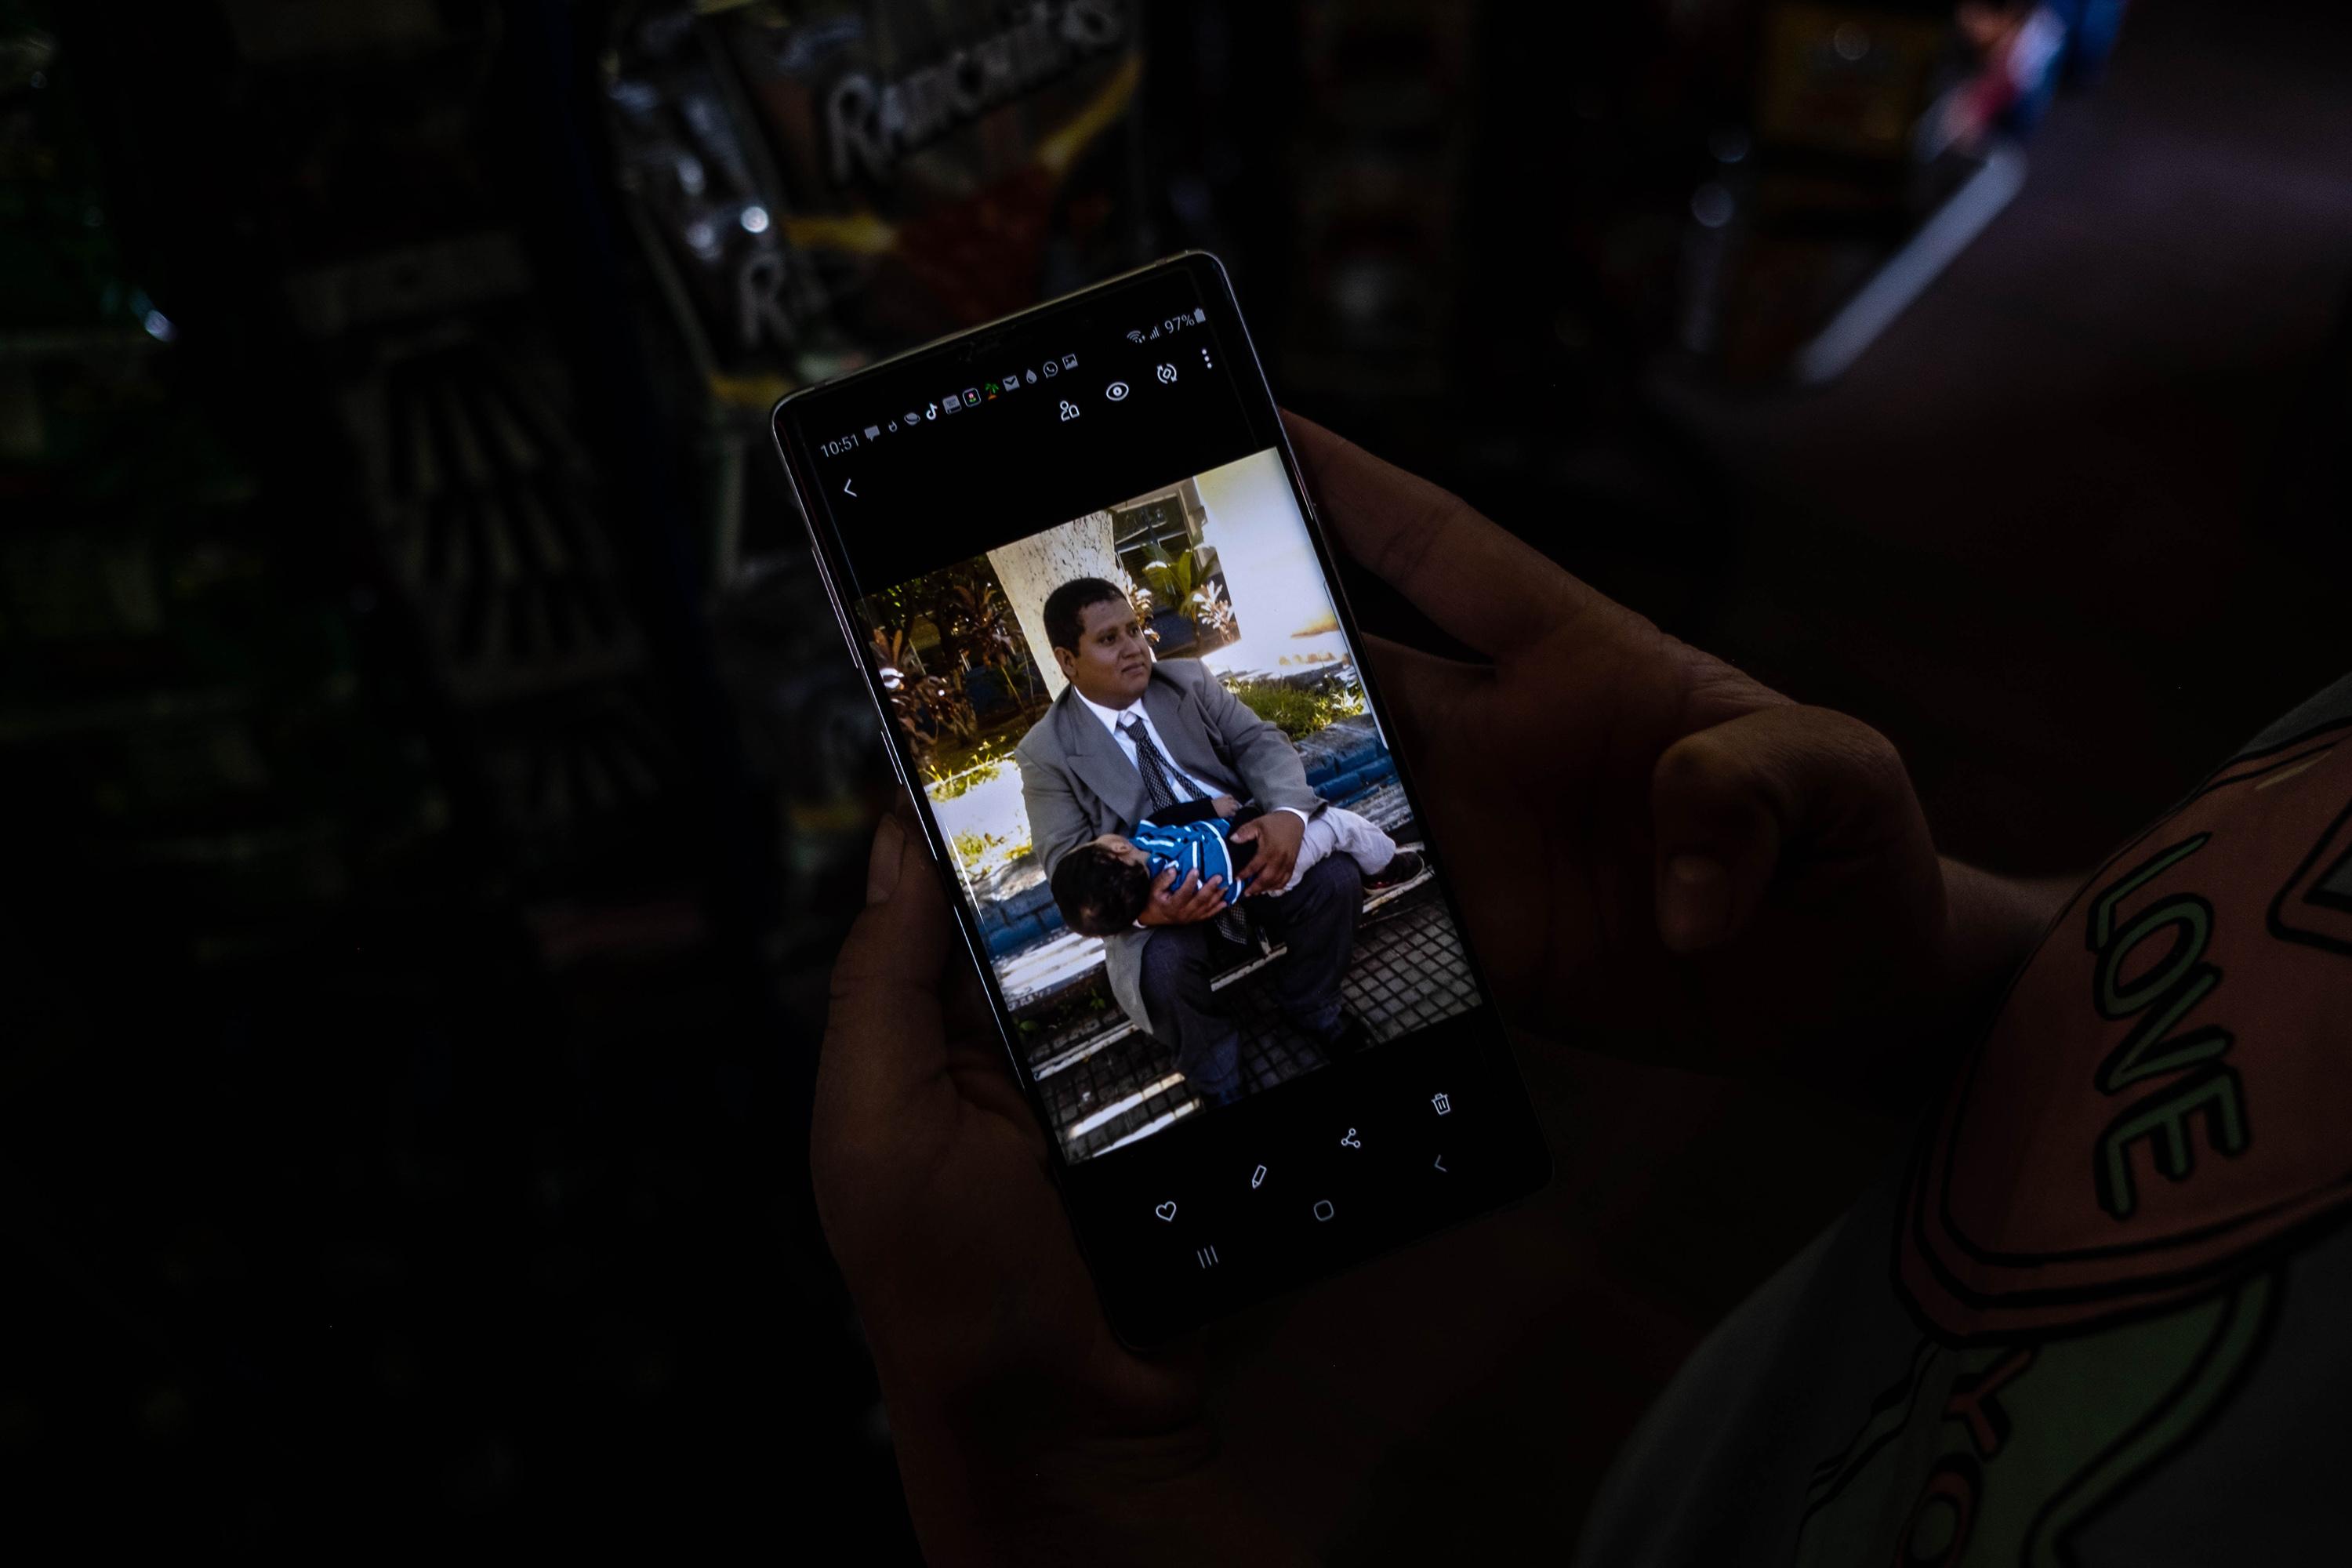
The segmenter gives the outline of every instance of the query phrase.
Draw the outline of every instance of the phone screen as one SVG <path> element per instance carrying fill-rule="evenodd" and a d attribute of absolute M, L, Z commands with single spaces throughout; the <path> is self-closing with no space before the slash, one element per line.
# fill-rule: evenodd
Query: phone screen
<path fill-rule="evenodd" d="M 1548 1177 L 1548 1157 L 1483 987 L 1356 633 L 1221 266 L 1192 254 L 786 400 L 776 426 L 848 639 L 885 717 L 884 734 L 944 868 L 1016 1070 L 1052 1142 L 1058 1179 L 1115 1325 L 1142 1343 L 1531 1191 Z"/>

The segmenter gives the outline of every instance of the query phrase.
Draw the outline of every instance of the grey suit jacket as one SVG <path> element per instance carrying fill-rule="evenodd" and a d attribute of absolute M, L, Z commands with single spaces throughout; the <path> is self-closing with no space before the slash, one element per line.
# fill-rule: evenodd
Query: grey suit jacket
<path fill-rule="evenodd" d="M 1170 659 L 1154 664 L 1142 705 L 1175 763 L 1202 785 L 1271 810 L 1289 807 L 1314 816 L 1324 805 L 1306 781 L 1305 769 L 1294 746 L 1279 729 L 1254 714 L 1196 659 Z M 1142 775 L 1073 687 L 1025 734 L 1015 751 L 1034 850 L 1048 878 L 1070 848 L 1107 833 L 1128 831 L 1150 810 Z M 1142 952 L 1150 931 L 1135 931 L 1106 939 L 1106 963 L 1114 997 L 1139 1028 L 1150 1026 L 1139 986 Z"/>

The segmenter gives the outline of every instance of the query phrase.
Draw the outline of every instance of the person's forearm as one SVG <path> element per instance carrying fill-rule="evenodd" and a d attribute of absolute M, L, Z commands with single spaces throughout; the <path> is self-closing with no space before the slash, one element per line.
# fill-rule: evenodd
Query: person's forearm
<path fill-rule="evenodd" d="M 1945 857 L 1952 995 L 1965 1007 L 1973 998 L 1979 1016 L 1974 1028 L 1981 1029 L 2013 976 L 2034 950 L 2060 909 L 2081 888 L 2083 877 L 2010 878 L 1989 872 Z"/>
<path fill-rule="evenodd" d="M 1915 1114 L 1939 1096 L 1957 1063 L 1989 1028 L 2011 981 L 2040 942 L 2053 917 L 2082 883 L 2079 877 L 2013 878 L 2002 876 L 1941 857 L 1946 906 L 1943 938 L 1928 967 L 1891 982 L 1835 1026 L 1782 1058 L 1788 1076 L 1843 1099 L 1902 1118 Z"/>
<path fill-rule="evenodd" d="M 1898 1028 L 1886 1030 L 1862 1073 L 1870 1098 L 1890 1110 L 1913 1110 L 1943 1085 L 1957 1060 L 1989 1027 L 2014 977 L 2042 939 L 2053 918 L 2081 885 L 2081 877 L 2010 878 L 1944 857 L 1947 936 L 1941 973 L 1931 1005 L 1910 1013 Z M 1890 1039 L 1901 1039 L 1903 1047 L 1890 1052 L 1884 1047 Z"/>

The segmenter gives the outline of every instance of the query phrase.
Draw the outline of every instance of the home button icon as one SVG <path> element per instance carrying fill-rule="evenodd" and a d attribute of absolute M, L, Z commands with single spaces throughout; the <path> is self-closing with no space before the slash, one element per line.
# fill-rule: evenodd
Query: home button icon
<path fill-rule="evenodd" d="M 1317 1201 L 1313 1207 L 1314 1217 L 1319 1222 L 1328 1221 L 1333 1217 L 1335 1211 L 1333 1204 L 1328 1199 Z"/>

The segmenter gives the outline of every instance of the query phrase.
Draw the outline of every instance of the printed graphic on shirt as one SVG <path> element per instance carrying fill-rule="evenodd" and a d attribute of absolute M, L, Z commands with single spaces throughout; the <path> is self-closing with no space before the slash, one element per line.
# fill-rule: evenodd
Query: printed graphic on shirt
<path fill-rule="evenodd" d="M 2352 1035 L 2352 730 L 2341 721 L 2302 731 L 2236 760 L 2091 878 L 2030 962 L 1927 1139 L 1903 1204 L 1894 1273 L 1927 1334 L 1841 1448 L 1814 1468 L 1793 1559 L 1801 1564 L 2061 1564 L 2074 1562 L 2077 1534 L 2137 1485 L 2161 1485 L 2165 1469 L 2255 1369 L 2280 1300 L 2283 1262 L 2261 1260 L 2257 1249 L 2352 1199 L 2352 1142 L 2336 1131 L 2343 1060 Z"/>
<path fill-rule="evenodd" d="M 1882 1394 L 1845 1447 L 1815 1468 L 1794 1560 L 1802 1568 L 1886 1563 L 2059 1565 L 2074 1561 L 2069 1544 L 2079 1529 L 2192 1437 L 2256 1359 L 2277 1299 L 2275 1279 L 2261 1275 L 2235 1289 L 2165 1315 L 2046 1343 L 1956 1346 L 1924 1339 L 1906 1376 Z"/>
<path fill-rule="evenodd" d="M 2250 1250 L 2352 1199 L 2352 1141 L 2342 1136 L 2340 1083 L 2352 1020 L 2341 1003 L 2352 983 L 2352 748 L 2341 725 L 2231 763 L 2164 823 L 2128 846 L 2092 878 L 2022 973 L 1991 1030 L 1958 1079 L 1910 1184 L 1895 1268 L 1906 1294 L 1928 1326 L 1952 1342 L 2007 1343 L 2043 1331 L 2079 1331 L 2114 1317 L 2196 1300 L 2238 1271 Z"/>
<path fill-rule="evenodd" d="M 2273 933 L 2284 941 L 2305 942 L 2338 953 L 2352 954 L 2352 806 L 2347 806 L 2271 904 L 2269 921 Z"/>

